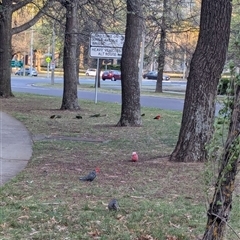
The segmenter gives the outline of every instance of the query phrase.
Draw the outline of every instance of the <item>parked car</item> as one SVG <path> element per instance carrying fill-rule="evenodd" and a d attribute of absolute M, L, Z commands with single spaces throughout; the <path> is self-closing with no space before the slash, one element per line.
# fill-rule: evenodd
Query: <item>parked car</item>
<path fill-rule="evenodd" d="M 158 73 L 158 71 L 150 71 L 144 74 L 143 75 L 144 80 L 145 78 L 148 79 L 157 79 Z M 167 81 L 171 79 L 170 78 L 169 76 L 164 74 L 163 76 L 163 80 Z"/>
<path fill-rule="evenodd" d="M 112 81 L 121 80 L 121 72 L 117 70 L 107 70 L 109 71 L 104 71 L 102 75 L 102 80 L 105 81 L 106 79 L 110 79 Z"/>
<path fill-rule="evenodd" d="M 38 76 L 38 73 L 36 69 L 35 68 L 29 69 L 31 68 L 25 68 L 25 75 L 27 76 L 31 75 L 29 76 Z M 15 75 L 18 75 L 21 76 L 19 75 L 23 76 L 24 70 L 24 68 L 19 69 L 16 73 L 15 71 Z"/>
<path fill-rule="evenodd" d="M 85 74 L 87 75 L 85 76 L 96 76 L 96 74 L 97 70 L 93 68 L 89 68 L 90 69 L 87 69 Z"/>

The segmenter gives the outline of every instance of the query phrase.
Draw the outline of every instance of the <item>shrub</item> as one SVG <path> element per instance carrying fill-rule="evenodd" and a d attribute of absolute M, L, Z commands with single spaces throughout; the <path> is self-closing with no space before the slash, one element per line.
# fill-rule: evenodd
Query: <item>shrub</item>
<path fill-rule="evenodd" d="M 227 93 L 227 89 L 230 83 L 230 79 L 228 78 L 221 78 L 218 85 L 218 95 L 225 95 Z"/>

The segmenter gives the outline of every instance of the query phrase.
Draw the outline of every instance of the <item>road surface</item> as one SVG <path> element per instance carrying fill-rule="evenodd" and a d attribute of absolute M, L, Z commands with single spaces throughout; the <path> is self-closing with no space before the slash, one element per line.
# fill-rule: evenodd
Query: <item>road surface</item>
<path fill-rule="evenodd" d="M 11 81 L 12 85 L 12 91 L 15 92 L 30 93 L 43 95 L 56 96 L 62 97 L 63 90 L 58 88 L 54 88 L 45 86 L 41 87 L 37 86 L 40 84 L 50 84 L 51 80 L 45 77 L 33 77 L 13 76 Z M 184 100 L 182 99 L 167 98 L 159 96 L 158 97 L 152 96 L 141 96 L 141 106 L 146 107 L 150 107 L 162 109 L 167 110 L 182 111 L 183 109 Z M 98 92 L 97 97 L 97 101 L 110 102 L 114 102 L 121 103 L 121 95 L 113 93 L 106 93 Z M 95 91 L 79 90 L 78 93 L 78 98 L 80 99 L 95 100 Z M 101 81 L 101 88 L 121 89 L 121 85 L 120 81 L 113 82 L 111 81 Z M 155 80 L 143 80 L 142 84 L 142 88 L 148 88 L 153 90 L 155 88 L 156 82 Z M 183 82 L 178 82 L 168 81 L 162 83 L 166 86 L 179 85 L 179 87 L 184 88 L 187 84 Z M 94 84 L 94 78 L 85 78 L 81 79 L 81 83 L 85 83 Z M 63 81 L 62 77 L 55 77 L 54 83 L 62 83 Z"/>

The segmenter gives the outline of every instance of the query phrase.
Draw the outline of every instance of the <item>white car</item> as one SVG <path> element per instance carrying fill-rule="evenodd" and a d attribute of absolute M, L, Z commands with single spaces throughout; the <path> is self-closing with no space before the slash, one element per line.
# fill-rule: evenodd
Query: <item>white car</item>
<path fill-rule="evenodd" d="M 36 69 L 35 68 L 29 69 L 31 68 L 25 68 L 25 75 L 27 76 L 31 75 L 29 76 L 38 76 L 38 73 Z M 18 70 L 15 74 L 16 75 L 22 76 L 24 72 L 24 69 L 22 68 Z"/>
<path fill-rule="evenodd" d="M 86 76 L 96 76 L 96 72 L 97 70 L 92 68 L 88 68 L 90 69 L 87 69 L 86 74 L 85 72 Z"/>

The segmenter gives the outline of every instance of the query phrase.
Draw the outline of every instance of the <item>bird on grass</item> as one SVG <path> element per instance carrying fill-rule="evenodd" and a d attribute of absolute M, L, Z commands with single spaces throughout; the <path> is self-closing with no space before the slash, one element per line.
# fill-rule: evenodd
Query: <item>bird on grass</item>
<path fill-rule="evenodd" d="M 59 115 L 52 115 L 51 114 L 50 119 L 58 118 L 61 118 L 61 116 Z"/>
<path fill-rule="evenodd" d="M 141 115 L 141 116 L 145 116 L 145 113 L 144 113 L 142 114 Z"/>
<path fill-rule="evenodd" d="M 82 181 L 87 181 L 92 182 L 96 177 L 98 172 L 100 172 L 100 170 L 101 169 L 97 168 L 96 169 L 92 171 L 87 175 L 84 177 L 80 177 L 79 180 Z"/>
<path fill-rule="evenodd" d="M 112 199 L 109 203 L 108 205 L 108 209 L 111 211 L 112 210 L 117 211 L 119 207 L 118 203 L 116 199 Z"/>
<path fill-rule="evenodd" d="M 159 115 L 158 115 L 155 117 L 153 118 L 159 120 L 161 116 Z"/>
<path fill-rule="evenodd" d="M 138 161 L 138 156 L 137 152 L 132 152 L 132 161 L 134 162 Z"/>
<path fill-rule="evenodd" d="M 90 115 L 90 117 L 100 117 L 100 114 L 93 114 L 95 115 Z"/>
<path fill-rule="evenodd" d="M 82 116 L 80 115 L 76 115 L 77 120 L 78 119 L 82 119 Z"/>

